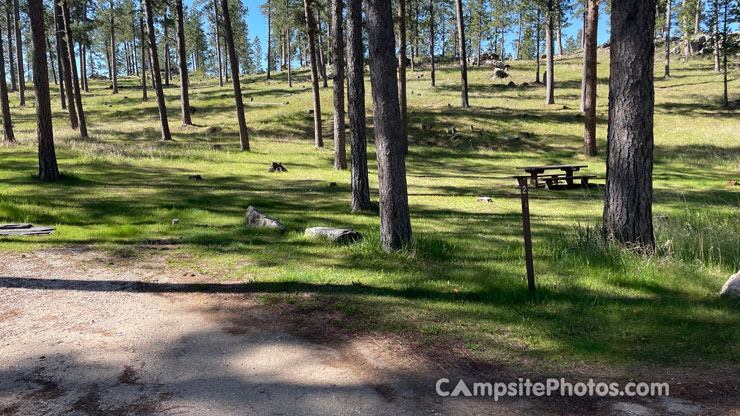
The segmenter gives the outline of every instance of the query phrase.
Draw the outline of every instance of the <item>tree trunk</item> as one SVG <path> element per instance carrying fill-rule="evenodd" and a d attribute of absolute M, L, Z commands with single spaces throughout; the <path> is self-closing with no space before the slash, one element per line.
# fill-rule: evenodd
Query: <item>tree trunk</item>
<path fill-rule="evenodd" d="M 653 61 L 654 56 L 655 0 L 625 0 L 612 3 L 611 16 L 611 46 L 608 143 L 604 224 L 606 232 L 617 241 L 629 246 L 637 246 L 651 252 L 655 247 L 652 220 L 653 121 L 654 108 Z"/>
<path fill-rule="evenodd" d="M 71 68 L 72 64 L 69 58 L 68 45 L 66 38 L 62 0 L 55 0 L 54 12 L 55 14 L 55 24 L 58 36 L 57 39 L 61 62 L 63 66 L 63 81 L 70 125 L 73 130 L 78 128 L 78 120 L 75 103 L 72 77 L 73 73 Z"/>
<path fill-rule="evenodd" d="M 546 66 L 547 66 L 545 79 L 546 87 L 546 97 L 545 104 L 550 105 L 555 103 L 554 96 L 554 41 L 553 37 L 554 33 L 554 17 L 553 0 L 547 0 L 546 21 L 546 45 L 547 61 Z"/>
<path fill-rule="evenodd" d="M 436 86 L 436 81 L 435 58 L 435 36 L 434 29 L 435 25 L 434 14 L 434 0 L 429 0 L 429 4 L 430 24 L 430 47 L 431 69 L 431 86 L 434 87 Z"/>
<path fill-rule="evenodd" d="M 171 77 L 171 61 L 169 43 L 169 30 L 168 19 L 168 6 L 165 10 L 163 26 L 164 53 L 165 73 L 165 79 L 164 84 L 166 87 L 170 87 Z"/>
<path fill-rule="evenodd" d="M 596 112 L 597 78 L 597 44 L 598 22 L 598 0 L 588 0 L 587 5 L 587 24 L 584 36 L 586 40 L 586 47 L 584 51 L 584 77 L 585 81 L 584 102 L 585 123 L 584 146 L 584 154 L 587 156 L 594 156 L 597 154 L 596 139 Z"/>
<path fill-rule="evenodd" d="M 82 87 L 85 92 L 89 92 L 88 78 L 86 60 L 87 52 L 87 48 L 85 44 L 80 43 L 80 68 L 82 72 Z"/>
<path fill-rule="evenodd" d="M 11 91 L 13 92 L 17 91 L 17 82 L 13 43 L 14 25 L 11 11 L 13 7 L 12 6 L 12 0 L 7 0 L 5 5 L 6 7 L 6 21 L 8 44 L 8 54 L 9 66 L 11 82 Z"/>
<path fill-rule="evenodd" d="M 664 73 L 664 77 L 666 78 L 670 77 L 670 66 L 671 44 L 671 23 L 672 17 L 671 8 L 671 4 L 673 0 L 667 0 L 666 9 L 666 21 L 665 44 L 665 56 Z"/>
<path fill-rule="evenodd" d="M 18 75 L 17 73 L 20 99 L 19 106 L 25 106 L 25 74 L 23 62 L 24 58 L 23 52 L 23 48 L 20 25 L 20 19 L 19 4 L 18 0 L 13 0 L 14 16 L 15 42 L 17 57 L 17 67 Z M 45 50 L 45 43 L 44 48 Z M 48 74 L 47 79 L 48 81 Z"/>
<path fill-rule="evenodd" d="M 580 111 L 585 113 L 586 99 L 586 77 L 588 61 L 588 51 L 586 48 L 586 43 L 585 43 L 587 36 L 588 25 L 586 21 L 587 20 L 589 4 L 590 0 L 585 0 L 583 15 L 584 17 L 584 24 L 582 34 L 582 38 L 584 42 L 583 53 L 582 79 L 581 88 L 581 94 Z"/>
<path fill-rule="evenodd" d="M 723 71 L 723 87 L 724 106 L 729 108 L 728 89 L 728 56 L 727 58 L 728 53 L 727 49 L 728 45 L 728 11 L 729 1 L 725 1 L 723 5 L 723 26 L 722 43 Z"/>
<path fill-rule="evenodd" d="M 46 49 L 45 20 L 43 0 L 28 0 L 28 13 L 30 20 L 30 32 L 31 30 L 33 80 L 34 84 L 37 130 L 39 166 L 39 179 L 43 181 L 56 181 L 60 179 L 56 158 L 53 137 L 52 117 L 46 56 Z"/>
<path fill-rule="evenodd" d="M 287 40 L 288 44 L 287 57 L 288 82 L 289 88 L 292 88 L 293 84 L 292 83 L 292 68 L 291 63 L 292 55 L 290 46 L 291 40 L 292 29 L 287 31 Z"/>
<path fill-rule="evenodd" d="M 177 31 L 179 58 L 180 84 L 181 102 L 182 127 L 192 124 L 190 111 L 188 83 L 187 53 L 185 44 L 184 21 L 183 4 L 182 0 L 176 0 L 177 27 Z"/>
<path fill-rule="evenodd" d="M 106 42 L 105 47 L 106 61 L 108 73 L 108 80 L 112 80 L 111 60 L 110 59 L 110 47 L 109 43 Z"/>
<path fill-rule="evenodd" d="M 521 53 L 522 31 L 522 22 L 523 18 L 521 10 L 518 15 L 518 23 L 516 51 L 516 59 L 519 60 L 521 59 Z"/>
<path fill-rule="evenodd" d="M 226 46 L 230 64 L 232 83 L 234 91 L 234 95 L 240 136 L 240 147 L 242 151 L 249 151 L 250 149 L 248 133 L 245 118 L 242 94 L 240 86 L 239 69 L 239 64 L 236 55 L 233 37 L 232 27 L 228 5 L 228 0 L 221 0 L 223 27 Z"/>
<path fill-rule="evenodd" d="M 315 147 L 319 148 L 323 147 L 321 112 L 321 106 L 320 102 L 318 64 L 317 60 L 318 54 L 316 47 L 316 36 L 315 32 L 316 28 L 311 7 L 312 0 L 304 0 L 304 7 L 307 29 L 311 71 L 311 76 L 313 93 L 314 113 L 314 123 Z"/>
<path fill-rule="evenodd" d="M 223 71 L 221 63 L 222 63 L 220 38 L 219 29 L 218 0 L 213 0 L 214 10 L 214 16 L 215 18 L 214 22 L 215 32 L 214 34 L 216 42 L 216 56 L 218 73 L 219 83 L 219 87 L 223 87 Z"/>
<path fill-rule="evenodd" d="M 114 9 L 114 5 L 113 0 L 110 0 L 110 30 L 111 68 L 113 87 L 113 94 L 118 94 L 117 69 L 117 45 L 115 39 L 115 30 Z"/>
<path fill-rule="evenodd" d="M 372 89 L 375 139 L 377 151 L 379 188 L 380 233 L 381 245 L 388 252 L 401 249 L 412 242 L 412 232 L 409 213 L 405 160 L 402 147 L 402 136 L 399 128 L 400 118 L 395 63 L 395 52 L 392 7 L 392 0 L 376 0 L 366 2 L 366 11 L 370 64 L 370 73 Z"/>
<path fill-rule="evenodd" d="M 700 24 L 702 8 L 702 2 L 701 0 L 697 0 L 696 3 L 695 17 L 694 30 L 694 34 L 696 35 L 700 33 Z"/>
<path fill-rule="evenodd" d="M 371 210 L 371 203 L 369 189 L 366 142 L 364 62 L 362 23 L 362 0 L 347 0 L 347 55 L 348 70 L 347 74 L 348 90 L 348 111 L 350 127 L 350 143 L 351 183 L 351 208 L 353 212 Z"/>
<path fill-rule="evenodd" d="M 483 10 L 478 11 L 478 25 L 477 48 L 477 61 L 476 65 L 479 69 L 481 65 L 482 42 L 483 34 L 483 21 L 482 23 Z"/>
<path fill-rule="evenodd" d="M 0 104 L 2 111 L 3 135 L 5 141 L 11 143 L 15 142 L 15 138 L 11 118 L 7 84 L 6 83 L 6 79 L 4 55 L 1 28 L 0 26 Z M 9 51 L 11 56 L 13 51 Z"/>
<path fill-rule="evenodd" d="M 690 40 L 689 36 L 688 29 L 687 17 L 688 13 L 686 13 L 687 9 L 687 0 L 682 0 L 682 9 L 681 7 L 682 22 L 681 29 L 683 33 L 684 49 L 684 60 L 686 63 L 689 59 L 691 51 L 690 50 Z"/>
<path fill-rule="evenodd" d="M 466 46 L 464 28 L 462 0 L 456 0 L 457 24 L 459 51 L 459 56 L 461 68 L 461 104 L 462 108 L 469 108 L 468 91 L 467 68 L 467 61 Z"/>
<path fill-rule="evenodd" d="M 713 54 L 715 70 L 717 73 L 721 72 L 720 57 L 720 50 L 719 27 L 719 5 L 718 0 L 714 0 L 713 4 L 714 10 L 714 24 L 713 31 L 714 33 L 713 38 L 714 50 Z"/>
<path fill-rule="evenodd" d="M 147 27 L 147 35 L 149 47 L 149 55 L 152 74 L 152 81 L 156 91 L 158 108 L 161 124 L 162 141 L 172 141 L 169 125 L 166 106 L 161 77 L 155 35 L 155 30 L 152 9 L 152 0 L 144 0 L 145 8 L 145 15 Z"/>
<path fill-rule="evenodd" d="M 144 21 L 143 17 L 140 17 L 139 22 L 141 38 L 141 71 L 142 93 L 142 101 L 144 102 L 148 101 L 147 92 L 146 69 L 146 62 L 148 61 L 145 37 L 144 30 Z"/>
<path fill-rule="evenodd" d="M 58 25 L 56 5 L 52 6 L 52 11 L 54 14 L 54 26 L 56 49 L 57 66 L 59 70 L 59 79 L 60 101 L 62 111 L 67 109 L 66 101 L 64 67 L 62 58 L 63 54 L 62 48 L 63 44 L 61 34 L 61 30 Z M 12 52 L 8 55 L 12 58 Z"/>
<path fill-rule="evenodd" d="M 540 74 L 541 70 L 540 66 L 540 55 L 541 57 L 540 48 L 541 39 L 540 41 L 541 23 L 541 11 L 539 6 L 537 6 L 536 34 L 536 78 L 535 83 L 540 84 Z"/>
<path fill-rule="evenodd" d="M 399 0 L 398 11 L 399 41 L 399 99 L 401 122 L 402 147 L 404 155 L 408 154 L 408 120 L 407 97 L 407 66 L 406 17 L 406 0 Z"/>
<path fill-rule="evenodd" d="M 557 41 L 558 51 L 557 55 L 561 57 L 564 53 L 563 54 L 562 33 L 562 29 L 561 24 L 562 26 L 561 17 L 559 13 L 558 15 L 557 28 Z"/>
<path fill-rule="evenodd" d="M 55 85 L 59 84 L 58 83 L 55 66 L 54 63 L 54 58 L 52 54 L 52 50 L 49 38 L 46 39 L 46 44 L 48 52 L 48 59 L 49 57 L 48 63 L 49 61 L 51 65 L 51 69 L 53 80 Z"/>
<path fill-rule="evenodd" d="M 72 82 L 71 86 L 74 94 L 74 106 L 76 106 L 78 123 L 81 137 L 86 139 L 88 136 L 84 111 L 82 103 L 78 76 L 77 75 L 77 67 L 75 58 L 74 43 L 70 21 L 70 13 L 68 4 L 68 0 L 61 0 L 62 6 L 65 39 L 68 47 L 66 59 L 68 59 L 71 68 Z M 70 109 L 73 105 L 70 100 Z"/>
<path fill-rule="evenodd" d="M 324 54 L 323 47 L 323 43 L 321 33 L 322 33 L 321 29 L 320 12 L 319 15 L 318 25 L 316 29 L 315 28 L 315 33 L 317 33 L 317 46 L 318 56 L 319 70 L 322 81 L 323 88 L 328 88 L 328 80 L 326 72 L 326 60 Z"/>
<path fill-rule="evenodd" d="M 272 13 L 271 0 L 268 0 L 267 4 L 268 4 L 268 22 L 267 45 L 268 45 L 267 52 L 267 67 L 266 72 L 267 80 L 271 79 L 272 52 L 272 42 L 271 44 L 272 36 Z"/>
<path fill-rule="evenodd" d="M 347 170 L 345 113 L 344 90 L 344 67 L 345 63 L 344 59 L 343 28 L 343 0 L 332 0 L 332 23 L 333 27 L 332 42 L 333 66 L 334 73 L 333 86 L 334 116 L 334 144 L 335 150 L 334 165 L 334 169 L 341 170 Z"/>

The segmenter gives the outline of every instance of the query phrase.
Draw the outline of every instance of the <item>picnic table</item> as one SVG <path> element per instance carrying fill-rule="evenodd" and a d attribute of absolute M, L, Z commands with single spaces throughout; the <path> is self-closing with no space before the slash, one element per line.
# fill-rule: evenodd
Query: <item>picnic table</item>
<path fill-rule="evenodd" d="M 524 176 L 530 180 L 530 186 L 537 187 L 544 186 L 550 189 L 557 189 L 562 186 L 559 182 L 565 181 L 565 187 L 570 188 L 575 187 L 574 180 L 581 180 L 581 186 L 588 187 L 588 181 L 596 177 L 595 175 L 582 175 L 574 176 L 574 172 L 578 172 L 583 168 L 587 168 L 587 165 L 572 165 L 564 164 L 562 165 L 551 165 L 535 166 L 517 167 L 517 169 L 524 170 L 529 176 Z M 551 174 L 544 174 L 548 171 L 559 171 L 563 173 Z M 541 184 L 541 180 L 546 183 Z"/>

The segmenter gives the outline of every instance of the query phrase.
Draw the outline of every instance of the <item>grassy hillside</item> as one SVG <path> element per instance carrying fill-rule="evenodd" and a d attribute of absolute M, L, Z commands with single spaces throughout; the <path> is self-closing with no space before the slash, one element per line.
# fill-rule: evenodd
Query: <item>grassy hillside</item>
<path fill-rule="evenodd" d="M 511 79 L 490 81 L 491 68 L 470 68 L 471 109 L 459 109 L 459 72 L 454 66 L 439 70 L 437 88 L 430 88 L 428 71 L 409 72 L 410 154 L 407 161 L 410 206 L 417 247 L 404 253 L 388 255 L 379 251 L 377 216 L 349 213 L 349 172 L 332 171 L 331 89 L 321 90 L 326 148 L 313 149 L 310 82 L 306 71 L 298 71 L 291 89 L 283 72 L 267 83 L 262 76 L 246 77 L 243 85 L 253 153 L 238 153 L 238 134 L 230 85 L 220 89 L 213 80 L 194 75 L 191 93 L 194 127 L 179 127 L 179 88 L 166 89 L 174 143 L 161 143 L 155 100 L 142 104 L 137 78 L 123 79 L 119 95 L 111 95 L 108 82 L 96 81 L 84 99 L 91 139 L 81 141 L 69 127 L 55 94 L 53 102 L 57 154 L 64 181 L 40 184 L 36 179 L 34 100 L 26 108 L 12 108 L 19 145 L 0 145 L 0 222 L 28 222 L 59 227 L 50 238 L 0 238 L 0 251 L 34 250 L 49 246 L 88 245 L 124 256 L 149 255 L 144 247 L 167 242 L 171 262 L 219 279 L 237 279 L 254 284 L 267 301 L 286 301 L 307 312 L 329 305 L 343 316 L 329 323 L 340 327 L 409 333 L 425 344 L 454 340 L 482 359 L 526 363 L 542 357 L 564 366 L 584 362 L 596 365 L 693 367 L 740 362 L 740 317 L 737 304 L 716 298 L 722 283 L 740 267 L 740 187 L 729 186 L 727 181 L 740 180 L 739 109 L 721 107 L 722 80 L 710 61 L 674 62 L 669 81 L 656 69 L 655 160 L 655 215 L 660 254 L 648 258 L 604 245 L 596 232 L 603 207 L 603 187 L 559 192 L 533 191 L 531 203 L 538 291 L 533 297 L 526 293 L 519 198 L 513 179 L 504 179 L 522 165 L 581 162 L 604 184 L 609 55 L 601 54 L 599 67 L 598 158 L 581 157 L 583 118 L 578 112 L 581 80 L 581 58 L 576 56 L 556 61 L 556 106 L 544 106 L 544 87 L 534 84 L 533 62 L 512 62 Z M 303 229 L 312 226 L 353 227 L 365 235 L 364 241 L 348 246 L 334 246 L 304 238 Z M 290 231 L 283 235 L 244 227 L 244 210 L 250 204 L 283 221 Z M 372 196 L 377 201 L 377 170 L 372 142 L 369 149 Z M 270 161 L 283 161 L 288 173 L 266 173 Z M 739 100 L 737 71 L 730 73 L 732 100 Z M 463 137 L 452 140 L 446 130 L 454 125 Z M 476 202 L 478 196 L 492 196 L 492 204 Z M 202 174 L 204 181 L 188 181 L 188 174 Z M 501 141 L 503 135 L 521 136 L 520 141 Z"/>

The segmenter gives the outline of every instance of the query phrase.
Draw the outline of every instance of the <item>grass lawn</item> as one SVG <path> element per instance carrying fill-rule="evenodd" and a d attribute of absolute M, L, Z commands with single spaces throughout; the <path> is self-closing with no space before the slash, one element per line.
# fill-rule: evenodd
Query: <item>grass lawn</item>
<path fill-rule="evenodd" d="M 490 81 L 491 68 L 470 68 L 470 109 L 459 109 L 459 71 L 453 67 L 439 69 L 437 88 L 430 88 L 428 71 L 409 72 L 410 153 L 407 161 L 410 205 L 416 246 L 407 252 L 389 255 L 379 250 L 377 215 L 349 213 L 349 171 L 333 171 L 331 89 L 321 89 L 326 148 L 313 148 L 310 82 L 306 71 L 297 71 L 291 89 L 283 72 L 267 83 L 262 75 L 243 78 L 252 153 L 238 152 L 238 134 L 231 88 L 197 74 L 192 76 L 191 101 L 197 126 L 179 127 L 179 88 L 166 90 L 174 143 L 161 143 L 155 99 L 143 104 L 136 77 L 122 79 L 120 93 L 112 96 L 108 81 L 93 81 L 84 102 L 91 138 L 83 141 L 70 129 L 56 92 L 52 100 L 57 154 L 64 181 L 43 184 L 36 180 L 35 122 L 32 96 L 26 108 L 17 108 L 18 94 L 11 95 L 18 145 L 0 147 L 0 222 L 28 222 L 59 227 L 50 238 L 0 238 L 0 252 L 31 250 L 54 246 L 86 245 L 124 256 L 149 255 L 142 247 L 163 241 L 178 246 L 171 253 L 171 264 L 191 268 L 217 279 L 238 279 L 256 286 L 265 302 L 290 302 L 304 312 L 329 305 L 347 318 L 328 323 L 360 330 L 406 333 L 425 344 L 456 342 L 480 359 L 525 366 L 535 363 L 561 368 L 582 365 L 609 368 L 634 367 L 700 368 L 740 363 L 740 306 L 716 296 L 725 280 L 740 268 L 740 188 L 727 185 L 729 180 L 740 180 L 739 106 L 721 107 L 722 77 L 708 60 L 672 64 L 673 77 L 664 81 L 656 64 L 654 206 L 659 254 L 647 258 L 602 243 L 597 232 L 603 207 L 603 186 L 559 192 L 532 191 L 531 202 L 538 290 L 532 297 L 526 291 L 520 205 L 515 181 L 504 177 L 517 173 L 516 166 L 584 162 L 603 185 L 608 91 L 608 55 L 600 51 L 598 115 L 599 157 L 582 157 L 583 118 L 579 112 L 582 57 L 574 56 L 556 61 L 556 105 L 544 106 L 544 86 L 533 84 L 534 62 L 512 62 L 511 79 Z M 342 247 L 304 238 L 303 229 L 313 226 L 353 227 L 366 237 L 359 243 Z M 250 204 L 283 221 L 289 231 L 283 235 L 245 227 L 244 210 Z M 371 189 L 378 189 L 371 116 L 368 119 Z M 730 73 L 731 100 L 737 100 L 740 84 L 737 69 Z M 288 173 L 266 173 L 270 161 L 284 162 Z M 446 130 L 454 125 L 462 137 L 452 140 Z M 493 197 L 493 204 L 475 202 L 480 195 Z M 503 135 L 522 136 L 520 141 L 501 141 Z M 188 174 L 202 174 L 204 181 L 188 181 Z"/>

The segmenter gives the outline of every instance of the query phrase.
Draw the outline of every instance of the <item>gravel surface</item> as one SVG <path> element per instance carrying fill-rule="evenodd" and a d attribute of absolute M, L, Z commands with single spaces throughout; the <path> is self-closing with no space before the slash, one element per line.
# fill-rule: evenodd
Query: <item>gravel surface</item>
<path fill-rule="evenodd" d="M 144 414 L 213 415 L 454 415 L 607 414 L 611 415 L 712 414 L 694 402 L 672 399 L 625 402 L 563 401 L 520 399 L 497 402 L 487 399 L 441 399 L 434 394 L 434 382 L 439 376 L 456 380 L 442 364 L 414 357 L 414 351 L 395 351 L 403 342 L 388 343 L 376 334 L 360 335 L 341 342 L 310 341 L 281 325 L 286 319 L 254 302 L 247 294 L 231 293 L 234 282 L 216 282 L 195 273 L 183 273 L 167 264 L 167 248 L 162 247 L 136 259 L 117 258 L 101 252 L 77 248 L 46 249 L 30 253 L 0 253 L 0 415 L 140 415 Z M 723 414 L 737 414 L 737 406 L 723 407 Z"/>

